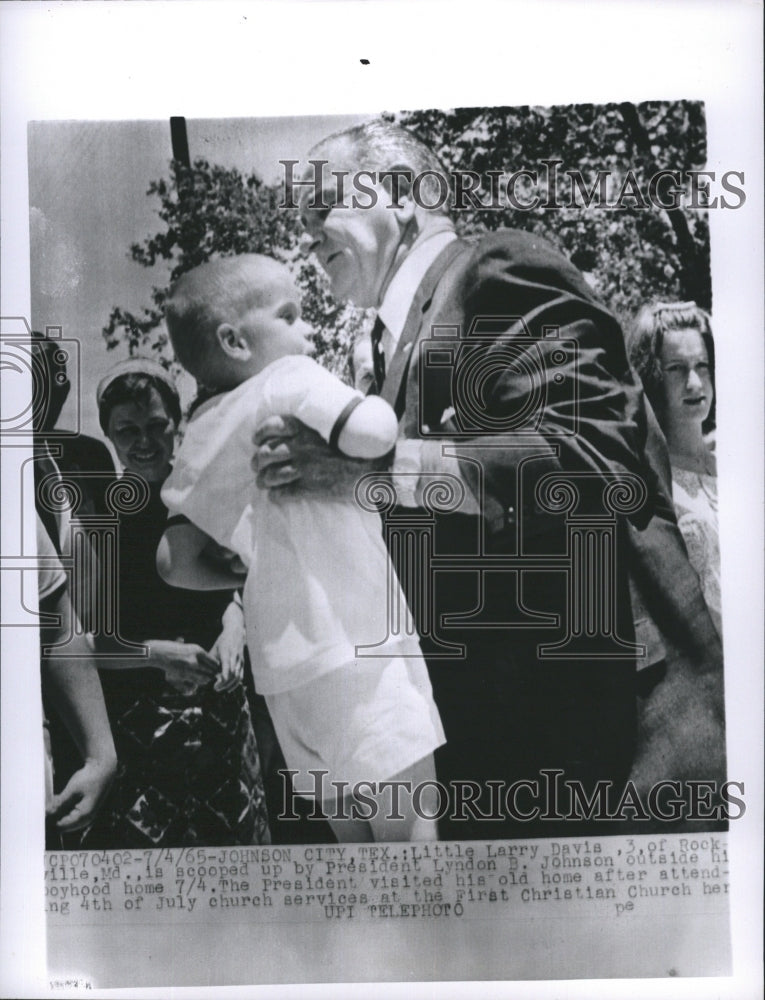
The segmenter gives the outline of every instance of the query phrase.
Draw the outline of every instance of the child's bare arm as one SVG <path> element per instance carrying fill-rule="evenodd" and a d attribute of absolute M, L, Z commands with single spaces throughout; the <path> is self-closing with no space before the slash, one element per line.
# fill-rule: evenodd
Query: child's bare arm
<path fill-rule="evenodd" d="M 350 457 L 368 459 L 377 458 L 387 454 L 395 445 L 398 432 L 398 426 L 396 416 L 390 405 L 378 396 L 367 396 L 358 403 L 347 418 L 338 436 L 337 443 L 339 450 Z"/>
<path fill-rule="evenodd" d="M 224 559 L 221 554 L 224 550 L 197 527 L 189 523 L 171 525 L 166 528 L 157 550 L 156 562 L 158 573 L 170 585 L 181 588 L 199 590 L 231 590 L 243 585 L 246 575 L 233 553 Z"/>

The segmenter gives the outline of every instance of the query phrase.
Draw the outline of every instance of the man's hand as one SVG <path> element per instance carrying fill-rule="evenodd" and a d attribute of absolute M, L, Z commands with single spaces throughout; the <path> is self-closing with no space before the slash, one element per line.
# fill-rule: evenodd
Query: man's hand
<path fill-rule="evenodd" d="M 277 501 L 305 495 L 326 499 L 351 499 L 356 482 L 365 474 L 385 467 L 386 463 L 382 460 L 369 461 L 349 458 L 331 449 L 320 435 L 292 416 L 276 416 L 270 418 L 257 430 L 253 440 L 256 448 L 252 464 L 258 487 L 269 490 L 270 498 Z"/>
<path fill-rule="evenodd" d="M 110 756 L 103 759 L 88 759 L 80 770 L 74 773 L 63 790 L 52 798 L 46 809 L 47 814 L 56 821 L 57 828 L 63 832 L 71 832 L 84 828 L 91 823 L 112 783 L 116 772 L 116 757 Z"/>
<path fill-rule="evenodd" d="M 149 649 L 149 665 L 162 670 L 168 683 L 181 694 L 191 694 L 199 687 L 209 682 L 219 673 L 220 664 L 214 659 L 199 645 L 168 640 L 152 640 L 148 643 Z"/>

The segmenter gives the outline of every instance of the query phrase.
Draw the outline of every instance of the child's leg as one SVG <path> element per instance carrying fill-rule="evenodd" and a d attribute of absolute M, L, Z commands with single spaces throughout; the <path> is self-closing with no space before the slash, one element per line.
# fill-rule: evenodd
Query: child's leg
<path fill-rule="evenodd" d="M 386 663 L 352 661 L 293 690 L 265 696 L 288 767 L 300 773 L 294 788 L 307 789 L 314 783 L 313 796 L 321 800 L 321 808 L 339 842 L 400 841 L 437 841 L 436 814 L 444 798 L 435 783 L 435 768 L 431 749 L 444 742 L 444 734 L 433 699 L 426 667 L 421 658 L 395 657 Z M 380 783 L 380 775 L 391 775 L 388 782 L 406 782 L 398 797 L 398 815 L 391 817 L 392 788 L 372 796 L 370 787 Z M 363 798 L 335 800 L 333 788 L 341 794 L 357 784 L 365 787 Z M 370 815 L 370 798 L 376 800 L 377 814 L 368 820 L 360 818 Z"/>
<path fill-rule="evenodd" d="M 324 812 L 339 843 L 395 842 L 413 842 L 434 841 L 438 839 L 436 819 L 432 818 L 438 811 L 442 797 L 435 786 L 436 775 L 433 755 L 428 755 L 388 780 L 392 782 L 406 782 L 406 786 L 399 791 L 395 818 L 390 815 L 392 808 L 391 790 L 387 789 L 374 797 L 378 807 L 376 814 L 368 821 L 352 818 L 350 814 L 354 800 L 344 800 L 342 808 L 335 811 L 334 818 L 326 807 Z M 416 799 L 417 811 L 414 807 L 414 792 L 418 785 L 424 785 Z M 362 807 L 364 812 L 368 811 L 368 802 Z"/>
<path fill-rule="evenodd" d="M 408 790 L 402 789 L 399 795 L 398 812 L 404 818 L 392 818 L 389 814 L 391 810 L 391 794 L 389 790 L 376 798 L 379 807 L 376 816 L 369 821 L 372 838 L 379 842 L 403 841 L 408 842 L 437 841 L 438 837 L 436 820 L 432 818 L 438 811 L 441 797 L 435 785 L 436 775 L 434 762 L 432 754 L 423 758 L 389 780 L 409 782 Z M 425 782 L 429 782 L 416 797 L 418 811 L 413 806 L 415 788 Z"/>

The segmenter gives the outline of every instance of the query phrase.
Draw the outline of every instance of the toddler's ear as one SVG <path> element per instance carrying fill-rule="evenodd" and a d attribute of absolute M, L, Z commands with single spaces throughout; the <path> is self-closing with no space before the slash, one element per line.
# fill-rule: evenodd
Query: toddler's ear
<path fill-rule="evenodd" d="M 250 343 L 242 331 L 228 323 L 222 323 L 216 328 L 215 336 L 221 348 L 226 355 L 236 360 L 248 360 L 251 355 Z"/>

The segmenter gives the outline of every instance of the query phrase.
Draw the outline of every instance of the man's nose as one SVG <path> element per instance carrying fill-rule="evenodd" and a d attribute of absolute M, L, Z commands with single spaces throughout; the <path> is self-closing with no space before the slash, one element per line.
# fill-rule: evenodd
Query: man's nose
<path fill-rule="evenodd" d="M 703 385 L 702 381 L 698 373 L 695 369 L 691 368 L 688 373 L 688 376 L 686 382 L 686 387 L 689 389 L 694 389 L 701 388 Z"/>

